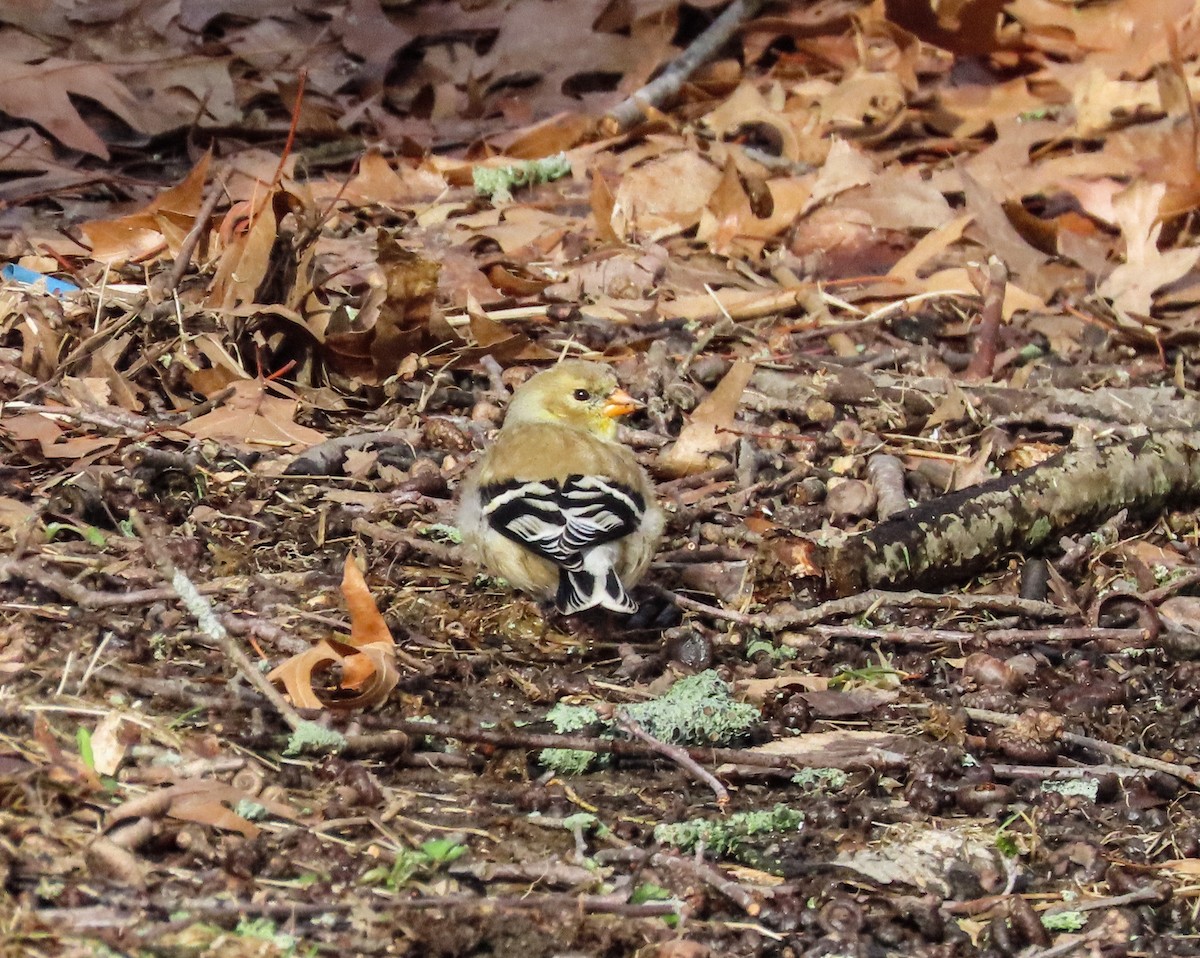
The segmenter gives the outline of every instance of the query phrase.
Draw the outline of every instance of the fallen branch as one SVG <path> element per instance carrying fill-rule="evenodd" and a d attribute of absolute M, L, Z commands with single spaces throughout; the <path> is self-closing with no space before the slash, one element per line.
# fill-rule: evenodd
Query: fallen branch
<path fill-rule="evenodd" d="M 676 96 L 688 78 L 729 40 L 743 23 L 753 17 L 763 5 L 764 0 L 736 0 L 692 42 L 692 44 L 655 79 L 641 88 L 611 110 L 604 119 L 603 126 L 608 135 L 626 131 L 645 118 L 648 109 L 660 109 Z"/>
<path fill-rule="evenodd" d="M 192 256 L 200 239 L 210 228 L 210 221 L 217 206 L 226 194 L 225 190 L 227 174 L 223 174 L 215 178 L 204 202 L 196 215 L 194 223 L 182 242 L 167 282 L 166 291 L 170 295 L 176 292 L 191 262 Z"/>
<path fill-rule="evenodd" d="M 971 381 L 990 380 L 993 376 L 998 347 L 999 330 L 1002 322 L 1002 309 L 1008 278 L 1008 271 L 1004 263 L 994 255 L 989 257 L 986 274 L 977 278 L 977 285 L 983 297 L 980 321 L 976 330 L 973 355 L 967 369 L 964 373 L 964 378 Z"/>
<path fill-rule="evenodd" d="M 528 733 L 405 720 L 393 720 L 390 724 L 391 734 L 403 733 L 418 741 L 423 737 L 443 738 L 504 748 L 518 748 L 527 750 L 560 749 L 605 753 L 627 758 L 656 759 L 662 756 L 658 749 L 636 742 L 579 735 Z M 717 747 L 690 747 L 681 750 L 696 762 L 720 763 L 786 772 L 794 772 L 814 764 L 791 755 L 770 753 L 757 750 Z"/>
<path fill-rule="evenodd" d="M 814 625 L 812 631 L 826 638 L 847 639 L 912 646 L 925 646 L 948 643 L 969 646 L 995 647 L 1028 644 L 1068 644 L 1103 641 L 1120 643 L 1122 648 L 1144 647 L 1151 639 L 1148 629 L 1087 627 L 1035 629 L 995 629 L 976 631 L 933 629 L 919 627 L 889 630 L 846 626 Z"/>
<path fill-rule="evenodd" d="M 1010 552 L 1029 554 L 1073 529 L 1092 528 L 1124 508 L 1146 516 L 1200 497 L 1200 434 L 1194 431 L 1171 431 L 1102 446 L 1087 442 L 1073 445 L 1035 467 L 928 501 L 881 523 L 864 533 L 827 546 L 823 569 L 835 593 L 848 596 L 868 588 L 916 586 L 924 587 L 961 579 L 991 565 Z"/>

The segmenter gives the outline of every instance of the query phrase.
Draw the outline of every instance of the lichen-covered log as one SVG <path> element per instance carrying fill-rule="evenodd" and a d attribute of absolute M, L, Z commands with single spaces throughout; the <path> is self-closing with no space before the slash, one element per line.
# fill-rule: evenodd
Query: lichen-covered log
<path fill-rule="evenodd" d="M 1010 552 L 1029 553 L 1068 531 L 1096 526 L 1123 508 L 1147 516 L 1164 509 L 1200 500 L 1200 433 L 1190 430 L 1158 433 L 1134 440 L 1103 445 L 1082 442 L 1027 470 L 935 499 L 888 519 L 867 532 L 828 546 L 824 565 L 830 584 L 838 594 L 849 595 L 865 588 L 920 587 L 962 579 L 992 564 Z"/>
<path fill-rule="evenodd" d="M 1073 418 L 1094 420 L 1099 423 L 1138 425 L 1153 424 L 1163 430 L 1185 430 L 1200 422 L 1200 401 L 1180 395 L 1170 386 L 1109 388 L 1092 391 L 1076 388 L 1056 388 L 1051 384 L 1036 381 L 1021 389 L 989 384 L 954 382 L 945 378 L 904 376 L 888 372 L 843 369 L 836 374 L 813 382 L 811 391 L 836 405 L 879 407 L 882 403 L 913 418 L 926 417 L 940 407 L 951 388 L 958 389 L 987 421 L 1007 416 L 1027 420 Z M 766 380 L 760 372 L 757 382 Z"/>

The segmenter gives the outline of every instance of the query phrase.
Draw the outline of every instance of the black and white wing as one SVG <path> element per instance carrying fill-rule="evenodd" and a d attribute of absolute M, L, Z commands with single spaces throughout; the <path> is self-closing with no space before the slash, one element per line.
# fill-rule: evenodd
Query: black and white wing
<path fill-rule="evenodd" d="M 619 551 L 612 545 L 640 528 L 646 510 L 643 496 L 623 484 L 598 476 L 571 475 L 565 480 L 511 481 L 482 488 L 484 520 L 497 532 L 560 567 L 560 580 L 556 601 L 560 611 L 569 614 L 599 605 L 620 612 L 633 612 L 637 605 L 628 597 L 613 566 Z"/>

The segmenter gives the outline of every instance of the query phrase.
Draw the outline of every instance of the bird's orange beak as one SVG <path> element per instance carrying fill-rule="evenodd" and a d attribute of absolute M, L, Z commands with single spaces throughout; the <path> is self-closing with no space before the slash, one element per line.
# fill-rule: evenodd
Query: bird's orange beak
<path fill-rule="evenodd" d="M 617 388 L 607 397 L 601 412 L 605 417 L 614 418 L 626 415 L 642 407 L 641 403 L 621 388 Z"/>

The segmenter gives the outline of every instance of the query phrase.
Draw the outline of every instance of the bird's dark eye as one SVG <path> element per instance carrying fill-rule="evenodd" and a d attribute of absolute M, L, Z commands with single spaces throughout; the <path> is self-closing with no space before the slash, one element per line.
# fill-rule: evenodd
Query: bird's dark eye
<path fill-rule="evenodd" d="M 573 393 L 573 398 L 577 401 L 583 402 L 587 401 L 591 398 L 591 394 L 585 389 L 576 389 Z"/>

